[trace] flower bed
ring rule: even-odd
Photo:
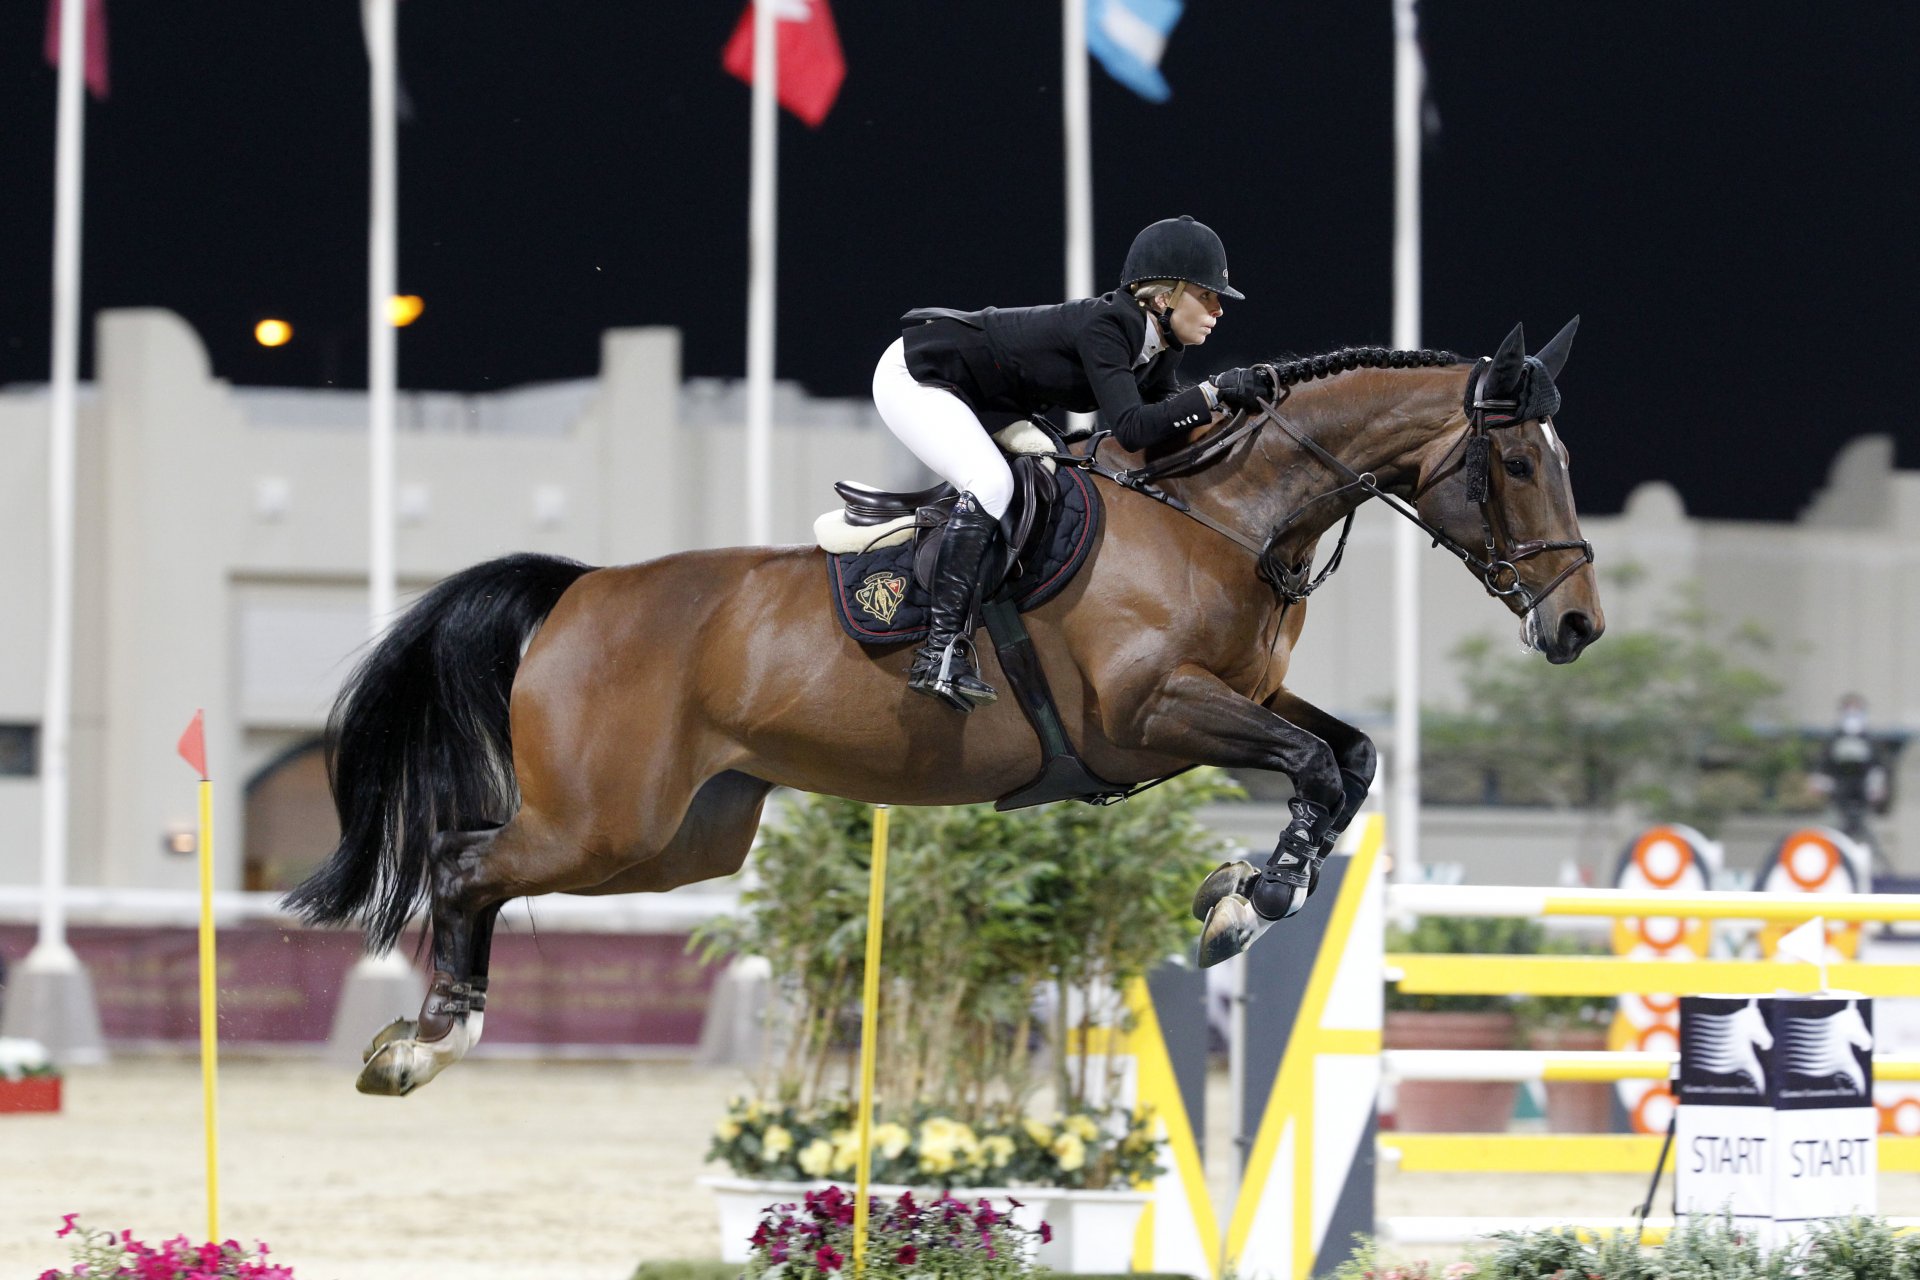
[[[865,1275],[872,1280],[906,1280],[910,1277],[938,1276],[943,1280],[1016,1280],[1032,1272],[1034,1248],[1052,1237],[1045,1221],[1029,1228],[985,1199],[970,1203],[946,1195],[924,1204],[907,1192],[893,1199],[870,1198]],[[800,1202],[776,1205],[764,1215],[750,1239],[751,1249],[743,1280],[807,1280],[850,1273],[856,1199],[836,1185],[806,1194]]]
[[[56,1236],[69,1239],[72,1264],[67,1270],[48,1269],[37,1280],[296,1280],[290,1267],[268,1262],[269,1248],[259,1241],[252,1253],[233,1240],[192,1245],[183,1234],[153,1247],[133,1237],[130,1231],[115,1232],[78,1225],[77,1214],[66,1214]]]
[[[1099,1113],[1088,1108],[1045,1120],[1002,1111],[972,1125],[923,1107],[901,1123],[876,1117],[870,1178],[875,1182],[943,1188],[985,1184],[1073,1189],[1132,1186],[1158,1173],[1152,1111]],[[858,1156],[855,1104],[844,1098],[813,1107],[771,1104],[736,1096],[716,1128],[708,1156],[743,1178],[799,1183],[853,1174]]]
[[[1882,1218],[1854,1218],[1815,1226],[1795,1243],[1765,1253],[1755,1239],[1726,1220],[1679,1225],[1659,1246],[1642,1247],[1632,1232],[1599,1234],[1568,1229],[1503,1233],[1493,1238],[1485,1253],[1443,1267],[1422,1261],[1391,1263],[1383,1261],[1374,1245],[1362,1241],[1351,1259],[1333,1272],[1329,1280],[1920,1280],[1920,1236],[1898,1236]]]

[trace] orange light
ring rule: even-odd
[[[406,327],[415,321],[422,313],[424,309],[423,299],[417,295],[396,295],[389,299],[389,322],[396,327]]]
[[[266,347],[278,347],[287,344],[291,339],[293,332],[292,326],[283,320],[270,318],[259,321],[255,326],[254,337],[259,344]]]

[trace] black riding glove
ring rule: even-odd
[[[1271,378],[1265,371],[1248,368],[1238,368],[1214,375],[1210,380],[1215,387],[1222,402],[1230,407],[1249,411],[1258,409],[1260,399],[1271,400],[1276,393]]]

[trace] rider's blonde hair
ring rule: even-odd
[[[1131,294],[1140,304],[1151,309],[1154,301],[1159,298],[1166,297],[1170,306],[1177,302],[1180,292],[1184,289],[1186,282],[1181,280],[1168,278],[1148,280],[1137,282],[1130,287]]]

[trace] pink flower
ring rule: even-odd
[[[36,1280],[63,1280],[62,1274],[55,1270],[49,1269],[40,1275]]]
[[[912,1265],[917,1261],[918,1253],[917,1247],[913,1244],[909,1243],[898,1250],[895,1257],[895,1263],[902,1265]]]
[[[844,1263],[844,1257],[829,1246],[824,1245],[815,1253],[815,1261],[822,1271],[837,1271]]]
[[[1446,1280],[1461,1280],[1474,1275],[1475,1269],[1472,1263],[1458,1262],[1449,1266],[1444,1273]]]
[[[62,1216],[63,1225],[61,1229],[56,1232],[56,1238],[62,1238],[70,1234],[76,1229],[75,1224],[78,1213],[71,1213]]]
[[[1051,1242],[1053,1235],[1052,1229],[1047,1222],[1043,1221],[1039,1227],[1039,1233],[1042,1243],[1047,1243]]]

